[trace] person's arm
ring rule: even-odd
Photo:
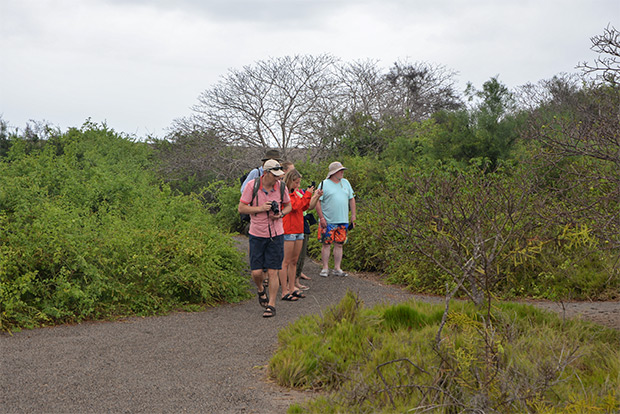
[[[277,191],[282,191],[283,188],[285,193],[282,193],[282,198],[280,208],[280,216],[273,216],[273,219],[283,218],[287,214],[292,210],[291,201],[292,203],[292,198],[288,192],[288,187],[287,189],[282,181],[278,181],[278,186],[282,187],[273,187]]]
[[[322,227],[326,227],[327,225],[325,218],[322,211],[321,203],[320,199],[319,199],[316,204],[315,208],[319,217],[319,225]]]
[[[351,213],[351,221],[355,226],[356,222],[356,204],[355,197],[354,197],[350,199],[349,200],[349,206]]]
[[[323,191],[319,189],[314,192],[310,200],[309,207],[308,205],[308,210],[316,209],[315,208],[321,196],[322,196],[323,192]]]
[[[251,206],[247,204],[240,201],[238,205],[238,212],[241,214],[254,214],[267,211],[271,209],[271,205],[268,201],[262,205],[256,206]]]
[[[291,210],[299,210],[303,211],[307,209],[307,205],[309,201],[310,194],[306,195],[306,193],[301,197],[296,196],[298,195],[290,195],[291,205]]]
[[[281,217],[285,217],[284,216],[292,211],[292,207],[291,203],[283,203],[283,204],[281,212]]]

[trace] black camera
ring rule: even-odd
[[[277,201],[272,201],[271,204],[271,211],[272,211],[274,215],[278,215],[280,212],[279,208],[278,203]]]
[[[311,187],[315,187],[316,189],[316,182],[314,181],[311,182]]]

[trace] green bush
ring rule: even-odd
[[[171,190],[157,181],[151,170],[151,150],[147,144],[132,141],[105,128],[90,124],[79,130],[73,129],[46,142],[41,149],[26,153],[19,139],[0,163],[0,174],[3,178],[0,196],[0,300],[2,304],[0,323],[3,330],[134,314],[147,315],[195,305],[212,305],[224,301],[238,301],[247,296],[247,279],[241,274],[245,263],[229,237],[216,226],[214,219],[195,198],[173,195]]]
[[[479,278],[487,280],[485,289],[503,297],[530,296],[554,299],[616,298],[620,284],[620,275],[614,263],[619,253],[603,248],[607,242],[595,232],[596,224],[586,217],[580,217],[577,226],[565,223],[553,214],[567,201],[554,199],[551,194],[541,195],[540,191],[525,188],[524,182],[541,180],[522,165],[505,163],[495,171],[484,170],[482,161],[465,168],[452,164],[437,163],[433,165],[423,162],[418,165],[406,166],[395,163],[383,173],[380,187],[373,189],[366,183],[366,197],[359,202],[357,227],[350,233],[342,264],[346,269],[384,272],[392,282],[406,285],[416,292],[445,293],[446,283],[451,287],[476,248],[479,253],[476,270]],[[365,171],[347,173],[357,183],[364,182]],[[319,246],[316,242],[310,249],[318,257]]]

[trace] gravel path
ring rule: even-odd
[[[306,298],[296,302],[278,301],[276,318],[262,318],[262,309],[255,298],[236,305],[226,305],[196,313],[177,313],[161,317],[129,318],[116,322],[97,322],[21,331],[12,335],[0,333],[0,413],[285,413],[290,403],[308,398],[312,394],[283,389],[267,379],[266,366],[277,345],[277,331],[303,315],[319,314],[327,307],[339,301],[348,289],[357,293],[368,307],[383,302],[397,302],[416,297],[423,300],[442,302],[441,298],[425,297],[409,294],[395,287],[386,286],[370,277],[322,278],[318,276],[319,266],[308,259],[304,271],[313,278]],[[608,310],[608,325],[620,329],[620,305],[612,302]],[[575,316],[581,312],[567,303],[567,316]],[[240,248],[246,248],[247,240],[239,238]]]

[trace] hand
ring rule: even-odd
[[[324,218],[320,218],[319,220],[319,224],[321,227],[325,227],[327,226],[326,219]]]
[[[271,201],[266,201],[261,207],[261,211],[267,211],[271,210]]]

